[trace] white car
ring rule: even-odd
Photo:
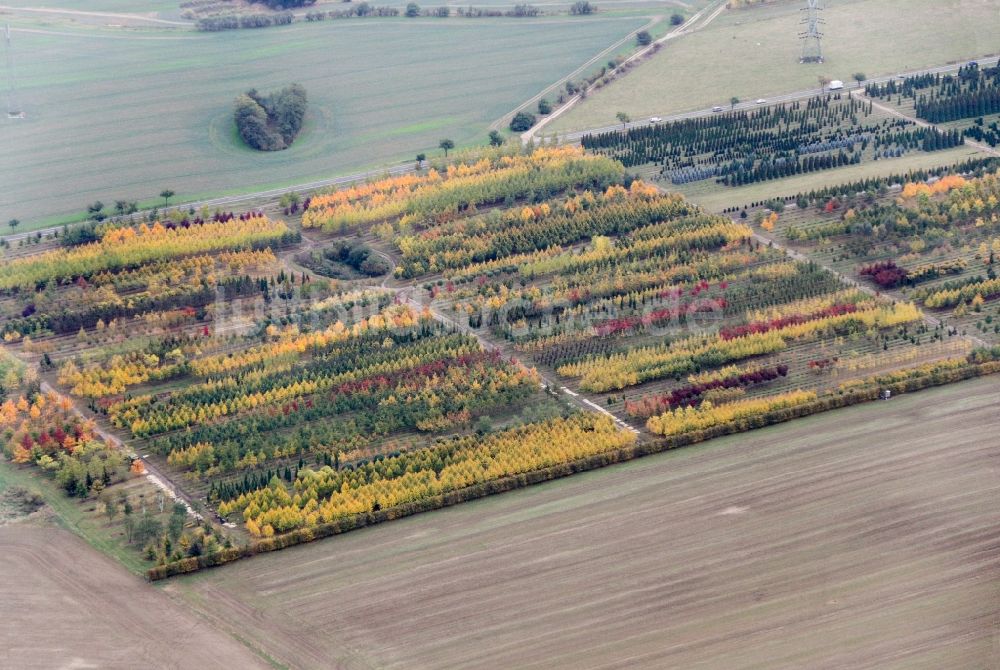
[[[656,116],[649,118],[649,122],[652,124],[656,124],[662,122],[662,118],[657,116]]]
[[[767,102],[766,99],[762,98],[758,98],[755,102],[757,104],[764,104]]]
[[[722,112],[724,108],[721,106],[714,106],[712,109],[713,112]]]

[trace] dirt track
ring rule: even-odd
[[[0,617],[0,667],[21,670],[37,668],[154,668],[158,669],[267,668],[266,664],[235,639],[206,625],[203,620],[66,531],[55,527],[21,523],[0,527]]]
[[[293,667],[406,668],[986,668],[1000,665],[1000,411],[1000,378],[970,382],[831,413],[407,519],[250,560],[169,583],[167,587],[221,622],[236,621],[277,659]]]

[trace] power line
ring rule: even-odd
[[[803,42],[803,49],[800,63],[823,63],[821,41],[823,34],[818,27],[826,22],[819,16],[822,9],[821,0],[806,0],[806,6],[800,10],[807,13],[800,23],[805,26],[805,30],[799,33],[799,37]]]
[[[9,24],[5,24],[5,40],[6,64],[8,83],[7,110],[7,117],[13,119],[24,118],[24,113],[17,101],[14,70],[13,52],[11,42],[11,33]]]

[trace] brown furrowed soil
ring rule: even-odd
[[[204,620],[133,575],[71,533],[55,526],[22,523],[0,526],[0,609],[4,623],[0,627],[0,667],[21,670],[37,668],[203,668],[262,668],[270,667],[234,638],[211,627]]]
[[[837,411],[394,522],[171,581],[166,588],[215,621],[255,641],[280,663],[297,668],[969,668],[999,667],[1000,649],[1000,382],[996,376]]]

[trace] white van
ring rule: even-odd
[[[840,80],[833,80],[829,83],[828,90],[839,90],[844,88],[844,83]]]

